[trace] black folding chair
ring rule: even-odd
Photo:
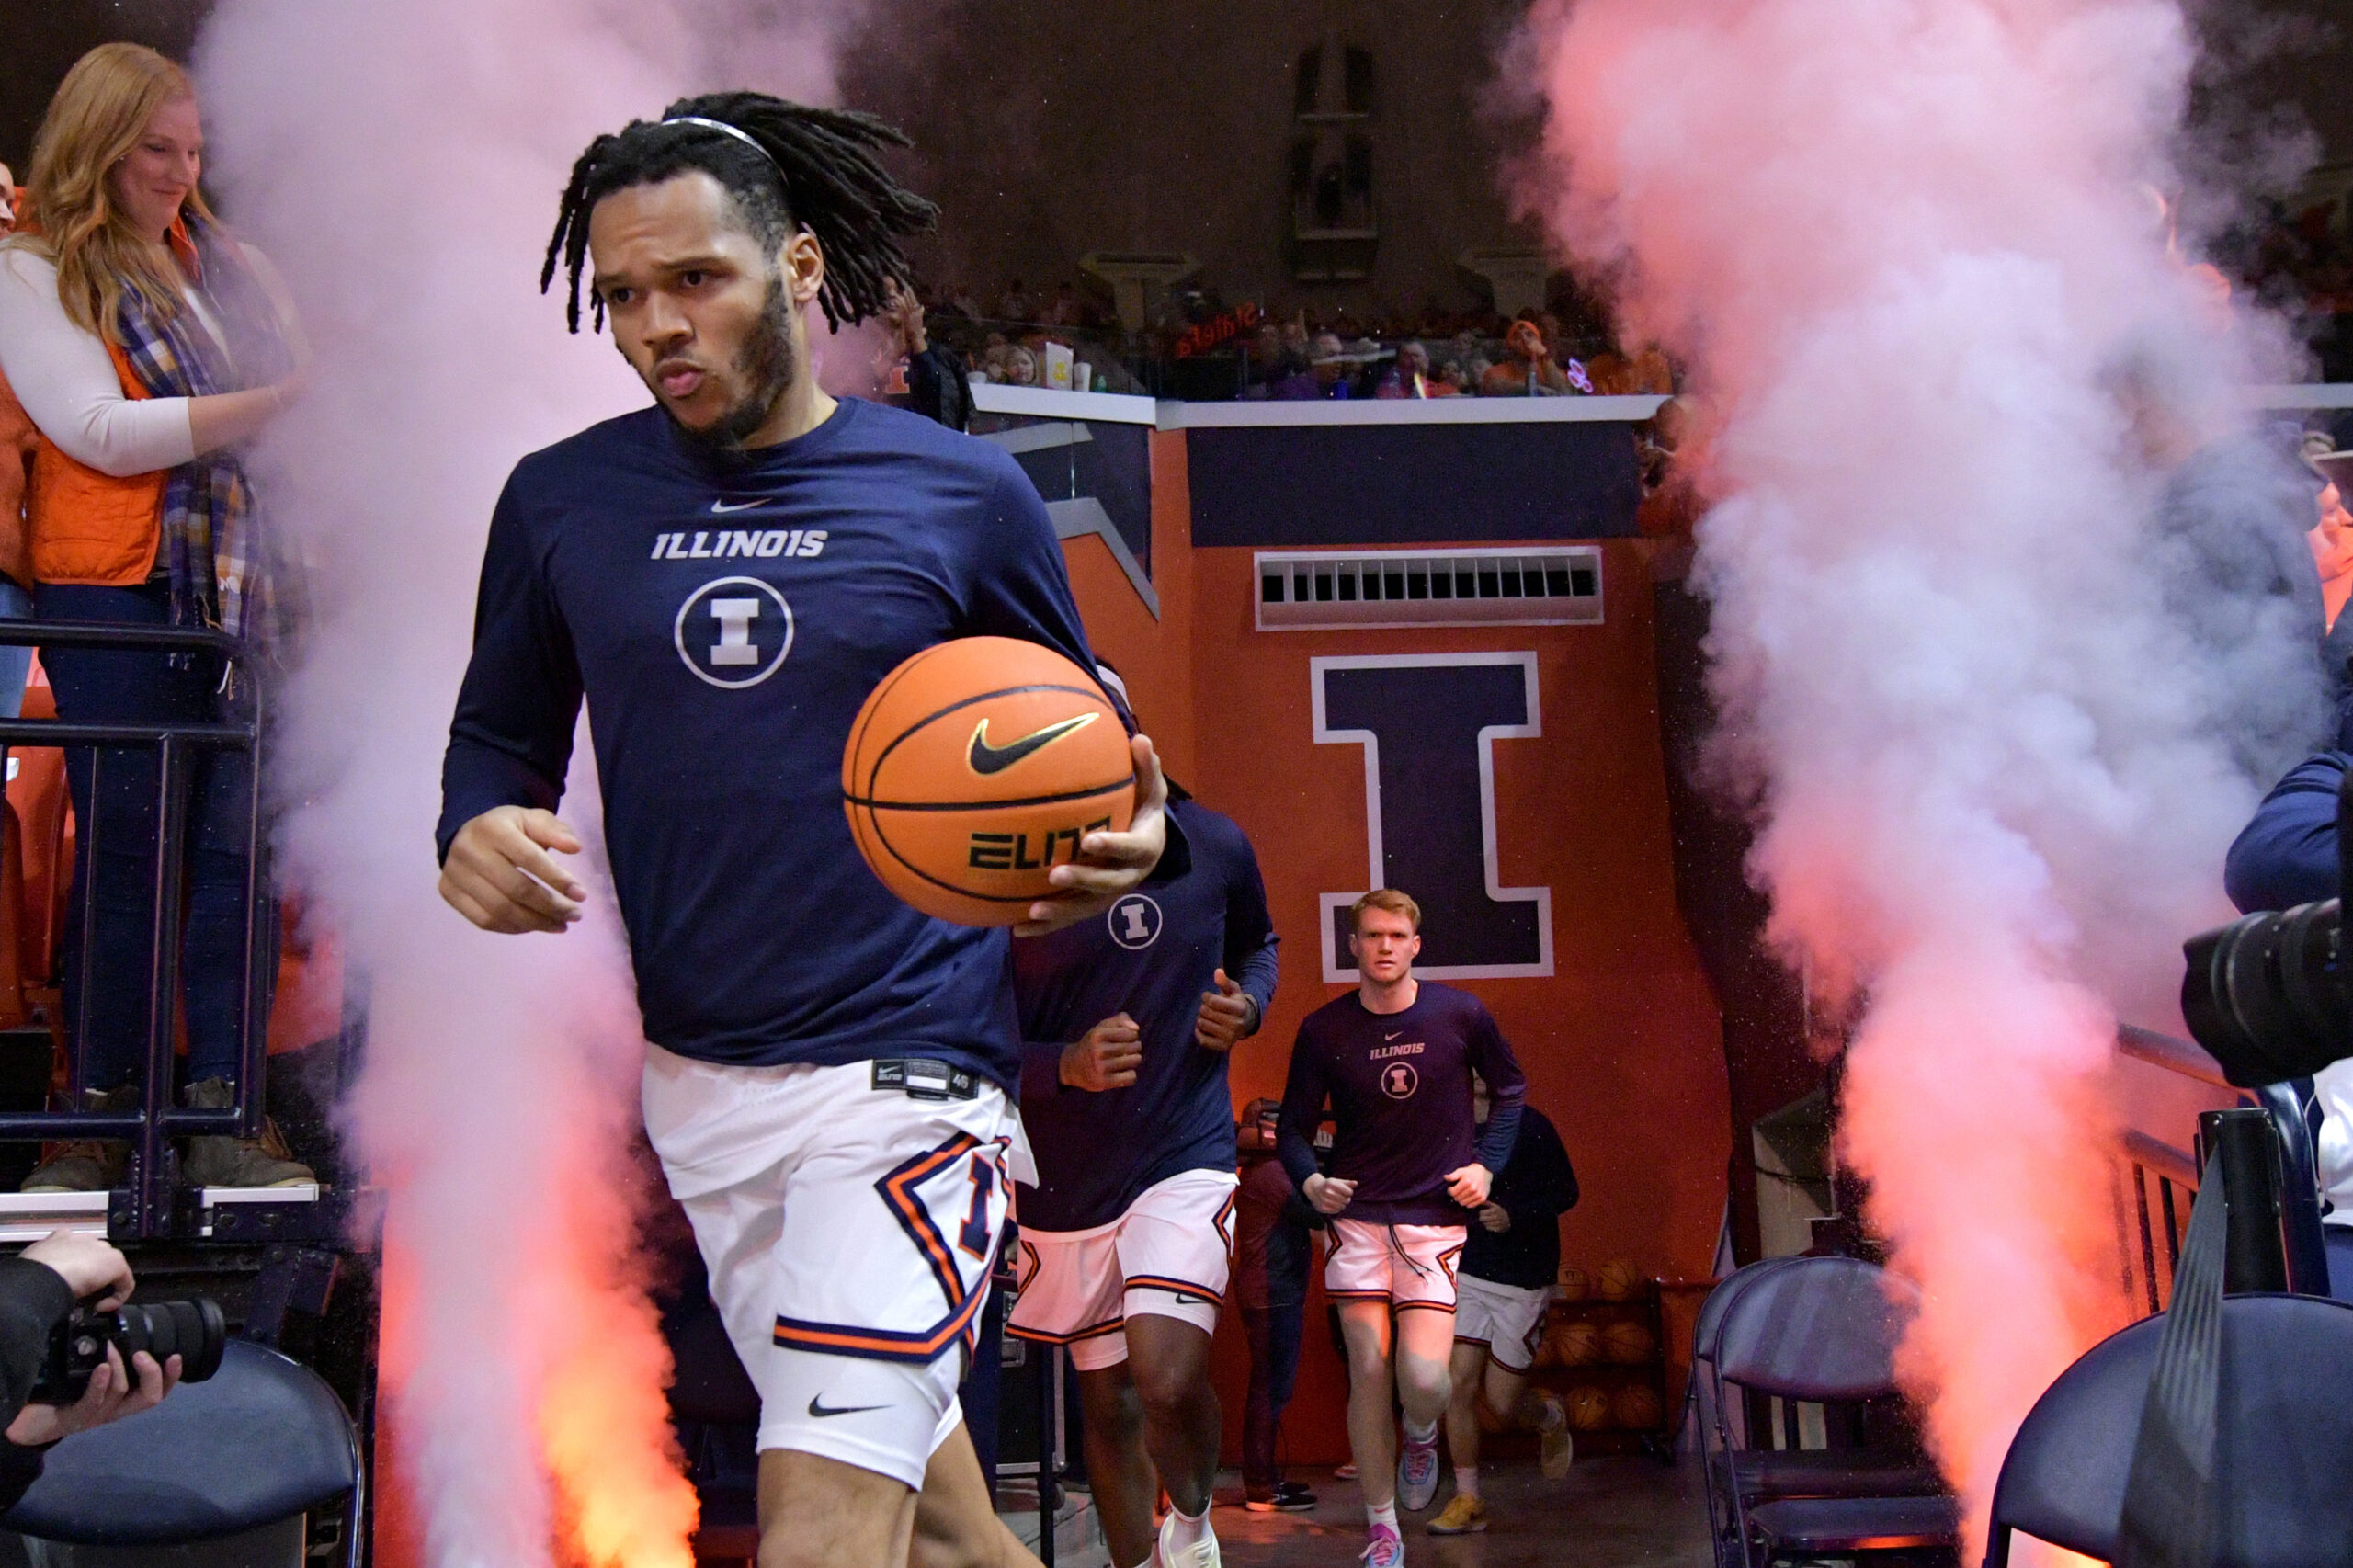
[[[275,1350],[233,1339],[211,1380],[184,1385],[153,1410],[70,1437],[50,1451],[40,1478],[0,1521],[6,1528],[40,1540],[94,1547],[165,1547],[192,1545],[253,1531],[340,1503],[339,1560],[357,1568],[365,1552],[366,1483],[358,1429],[332,1389],[314,1372]]]
[[[2256,1294],[2222,1300],[2222,1366],[2216,1418],[2217,1515],[2211,1568],[2319,1568],[2353,1563],[2353,1304],[2307,1296]],[[2016,1531],[2105,1562],[2113,1561],[2132,1451],[2165,1318],[2158,1315],[2135,1324],[2093,1347],[2063,1373],[2032,1408],[2013,1442],[1997,1481],[1991,1511],[1986,1568],[2006,1568]]]
[[[1695,1321],[1689,1387],[1685,1406],[1688,1419],[1696,1420],[1717,1568],[1739,1562],[1729,1498],[1731,1451],[1746,1445],[1745,1413],[1734,1404],[1727,1406],[1723,1386],[1714,1369],[1722,1323],[1732,1301],[1762,1273],[1788,1263],[1789,1258],[1770,1258],[1745,1266],[1717,1283],[1705,1299]]]
[[[1792,1409],[1801,1402],[1824,1405],[1826,1437],[1844,1437],[1859,1428],[1862,1405],[1895,1396],[1893,1349],[1915,1305],[1912,1288],[1872,1265],[1845,1257],[1802,1257],[1755,1273],[1727,1301],[1717,1329],[1711,1373],[1722,1462],[1710,1467],[1710,1487],[1722,1486],[1726,1528],[1719,1537],[1719,1562],[1746,1565],[1777,1555],[1824,1555],[1949,1545],[1957,1537],[1958,1509],[1934,1469],[1904,1450],[1851,1443],[1815,1450],[1798,1448]],[[1732,1389],[1781,1400],[1783,1447],[1739,1440],[1731,1427]]]

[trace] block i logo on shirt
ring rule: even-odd
[[[1107,913],[1107,924],[1113,940],[1125,949],[1138,950],[1150,947],[1156,939],[1163,926],[1163,914],[1155,900],[1145,894],[1131,893],[1119,900]]]
[[[794,620],[789,603],[775,586],[751,576],[731,576],[711,581],[696,589],[682,605],[674,625],[674,645],[689,670],[704,683],[729,690],[756,686],[773,675],[785,660],[794,637]]]

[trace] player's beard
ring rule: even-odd
[[[800,370],[790,335],[795,310],[779,271],[771,269],[762,312],[737,352],[734,369],[750,389],[745,396],[710,426],[698,429],[680,424],[679,428],[697,441],[725,451],[741,451],[744,441],[758,430],[796,381]]]

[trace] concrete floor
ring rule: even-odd
[[[1691,1459],[1670,1469],[1646,1458],[1581,1460],[1563,1483],[1546,1483],[1532,1461],[1486,1466],[1481,1481],[1492,1524],[1484,1534],[1433,1538],[1423,1529],[1452,1493],[1449,1477],[1430,1511],[1403,1519],[1409,1563],[1442,1568],[1710,1568],[1707,1514],[1700,1473]],[[1319,1506],[1310,1514],[1252,1514],[1239,1507],[1239,1495],[1221,1490],[1212,1519],[1229,1568],[1349,1568],[1364,1547],[1364,1518],[1358,1485],[1324,1472],[1295,1470],[1290,1472],[1316,1490]]]
[[[1637,1457],[1581,1459],[1563,1483],[1547,1483],[1532,1460],[1490,1464],[1482,1473],[1492,1524],[1483,1535],[1430,1538],[1424,1528],[1452,1494],[1450,1475],[1429,1511],[1403,1519],[1409,1563],[1427,1568],[1711,1568],[1703,1484],[1696,1460],[1686,1455],[1673,1469]],[[1238,1475],[1222,1473],[1211,1519],[1227,1568],[1352,1568],[1364,1546],[1364,1515],[1358,1483],[1336,1479],[1329,1471],[1292,1467],[1287,1473],[1315,1490],[1319,1506],[1311,1514],[1252,1513],[1244,1510]],[[1074,1491],[1067,1495],[1056,1568],[1110,1568],[1086,1493]],[[1034,1551],[1038,1528],[1034,1507],[1007,1488],[999,1500],[1017,1535]]]

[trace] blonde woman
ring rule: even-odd
[[[40,433],[25,508],[27,561],[40,619],[216,627],[266,647],[279,614],[257,512],[237,450],[290,401],[300,381],[301,338],[282,288],[260,255],[229,238],[199,195],[204,133],[193,86],[182,69],[151,50],[117,42],[85,54],[61,84],[37,136],[17,233],[0,245],[0,367]],[[65,1004],[85,1099],[112,1108],[137,1074],[148,1032],[147,957],[153,915],[158,756],[145,749],[68,752],[69,784],[78,821],[76,888],[89,891],[88,936],[76,893],[65,951],[92,959],[65,964]],[[208,1109],[232,1105],[241,1060],[249,756],[198,752],[189,789],[184,955],[188,1104]],[[70,721],[214,722],[243,697],[214,658],[55,648],[42,652],[61,716]],[[248,1141],[192,1139],[183,1175],[199,1185],[278,1186],[312,1180],[310,1170]],[[95,1190],[120,1181],[121,1144],[69,1144],[29,1178],[27,1190]]]

